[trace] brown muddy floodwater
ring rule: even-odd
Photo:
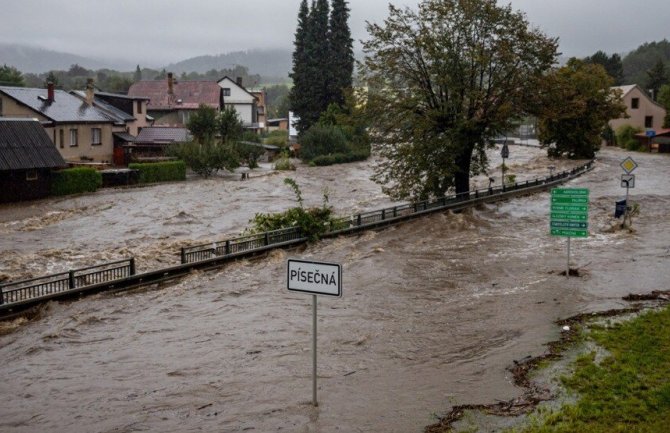
[[[549,194],[543,193],[456,214],[437,214],[380,231],[328,240],[292,251],[277,251],[257,259],[233,263],[215,272],[195,273],[174,284],[118,294],[101,294],[70,303],[50,303],[36,321],[3,323],[5,335],[0,336],[0,389],[4,398],[0,408],[0,432],[196,432],[419,432],[453,404],[494,402],[518,395],[505,369],[513,360],[543,352],[543,343],[558,337],[554,320],[577,313],[618,307],[623,294],[670,288],[670,190],[670,156],[637,154],[636,186],[630,197],[642,207],[633,233],[611,230],[614,201],[622,196],[619,162],[629,154],[612,148],[602,151],[595,169],[568,185],[591,188],[590,239],[573,241],[573,267],[579,267],[584,276],[567,279],[557,274],[565,268],[566,240],[548,236]],[[57,250],[61,241],[96,254],[134,240],[155,242],[153,230],[171,237],[162,215],[178,201],[158,203],[172,195],[181,195],[185,204],[170,211],[198,215],[198,221],[185,226],[184,240],[236,229],[249,217],[242,210],[232,211],[234,223],[222,221],[210,196],[198,201],[196,183],[212,184],[211,190],[248,188],[247,192],[272,191],[252,199],[266,211],[292,205],[277,175],[232,185],[218,180],[104,193],[119,199],[117,212],[97,209],[106,199],[82,197],[80,206],[57,202],[62,210],[87,208],[37,230],[47,247]],[[311,298],[284,290],[287,257],[337,262],[343,265],[344,296],[340,299],[319,299],[319,408],[311,408]],[[341,179],[328,183],[340,198],[342,211],[379,207],[386,200],[365,177],[370,173],[365,163],[324,172],[305,169],[294,176],[309,181],[309,199],[317,200],[326,176]],[[9,249],[5,234],[18,243],[25,233],[30,240],[35,231],[21,231],[24,220],[4,217],[3,247]],[[512,153],[527,155],[527,163],[538,172],[549,164],[536,150],[512,147]],[[140,230],[130,207],[136,193],[149,202],[135,212],[142,221],[156,221],[150,228]],[[93,239],[66,238],[66,231],[90,224],[75,236],[99,231],[99,244]],[[41,254],[23,244],[14,248],[26,257]],[[113,212],[119,217],[108,233],[98,219],[112,220]],[[226,200],[250,211],[239,197]],[[129,235],[119,228],[126,224],[139,231]]]

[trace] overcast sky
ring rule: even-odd
[[[100,0],[0,0],[0,42],[24,44],[101,59],[117,59],[149,66],[159,66],[204,54],[216,54],[256,48],[291,48],[300,0]],[[587,56],[600,49],[610,53],[626,53],[644,42],[670,39],[670,6],[667,0],[511,0],[512,6],[525,12],[530,22],[548,35],[560,37],[560,50],[567,56]],[[365,21],[381,22],[387,14],[388,0],[350,0],[351,15],[350,24],[355,40],[366,38]],[[419,0],[391,0],[396,5],[415,6]]]

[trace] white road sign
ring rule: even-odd
[[[289,259],[287,269],[287,287],[289,291],[295,291],[315,295],[321,295],[333,297],[342,297],[342,289],[341,282],[342,278],[341,265],[338,264],[314,262],[294,259]]]
[[[635,175],[629,174],[622,174],[621,177],[621,187],[624,188],[634,188],[635,186]]]

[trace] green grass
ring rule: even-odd
[[[591,433],[670,432],[670,307],[661,310],[648,312],[632,320],[616,324],[609,328],[593,326],[586,336],[604,349],[608,353],[603,359],[596,359],[595,352],[585,354],[576,359],[572,376],[562,378],[563,385],[578,395],[578,401],[553,411],[546,411],[536,416],[529,426],[515,431],[530,433],[556,432],[565,433],[587,432]]]

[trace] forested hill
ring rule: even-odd
[[[251,71],[264,77],[272,78],[276,81],[286,81],[292,66],[292,50],[284,49],[262,50],[257,50],[241,51],[224,54],[198,56],[166,66],[165,69],[177,74],[194,72],[201,73],[205,73],[211,70],[230,69],[238,65],[247,67]]]
[[[623,64],[624,84],[635,84],[644,85],[648,77],[647,72],[654,67],[659,60],[664,61],[667,71],[670,71],[670,42],[665,39],[659,42],[655,42],[645,43],[623,57]]]

